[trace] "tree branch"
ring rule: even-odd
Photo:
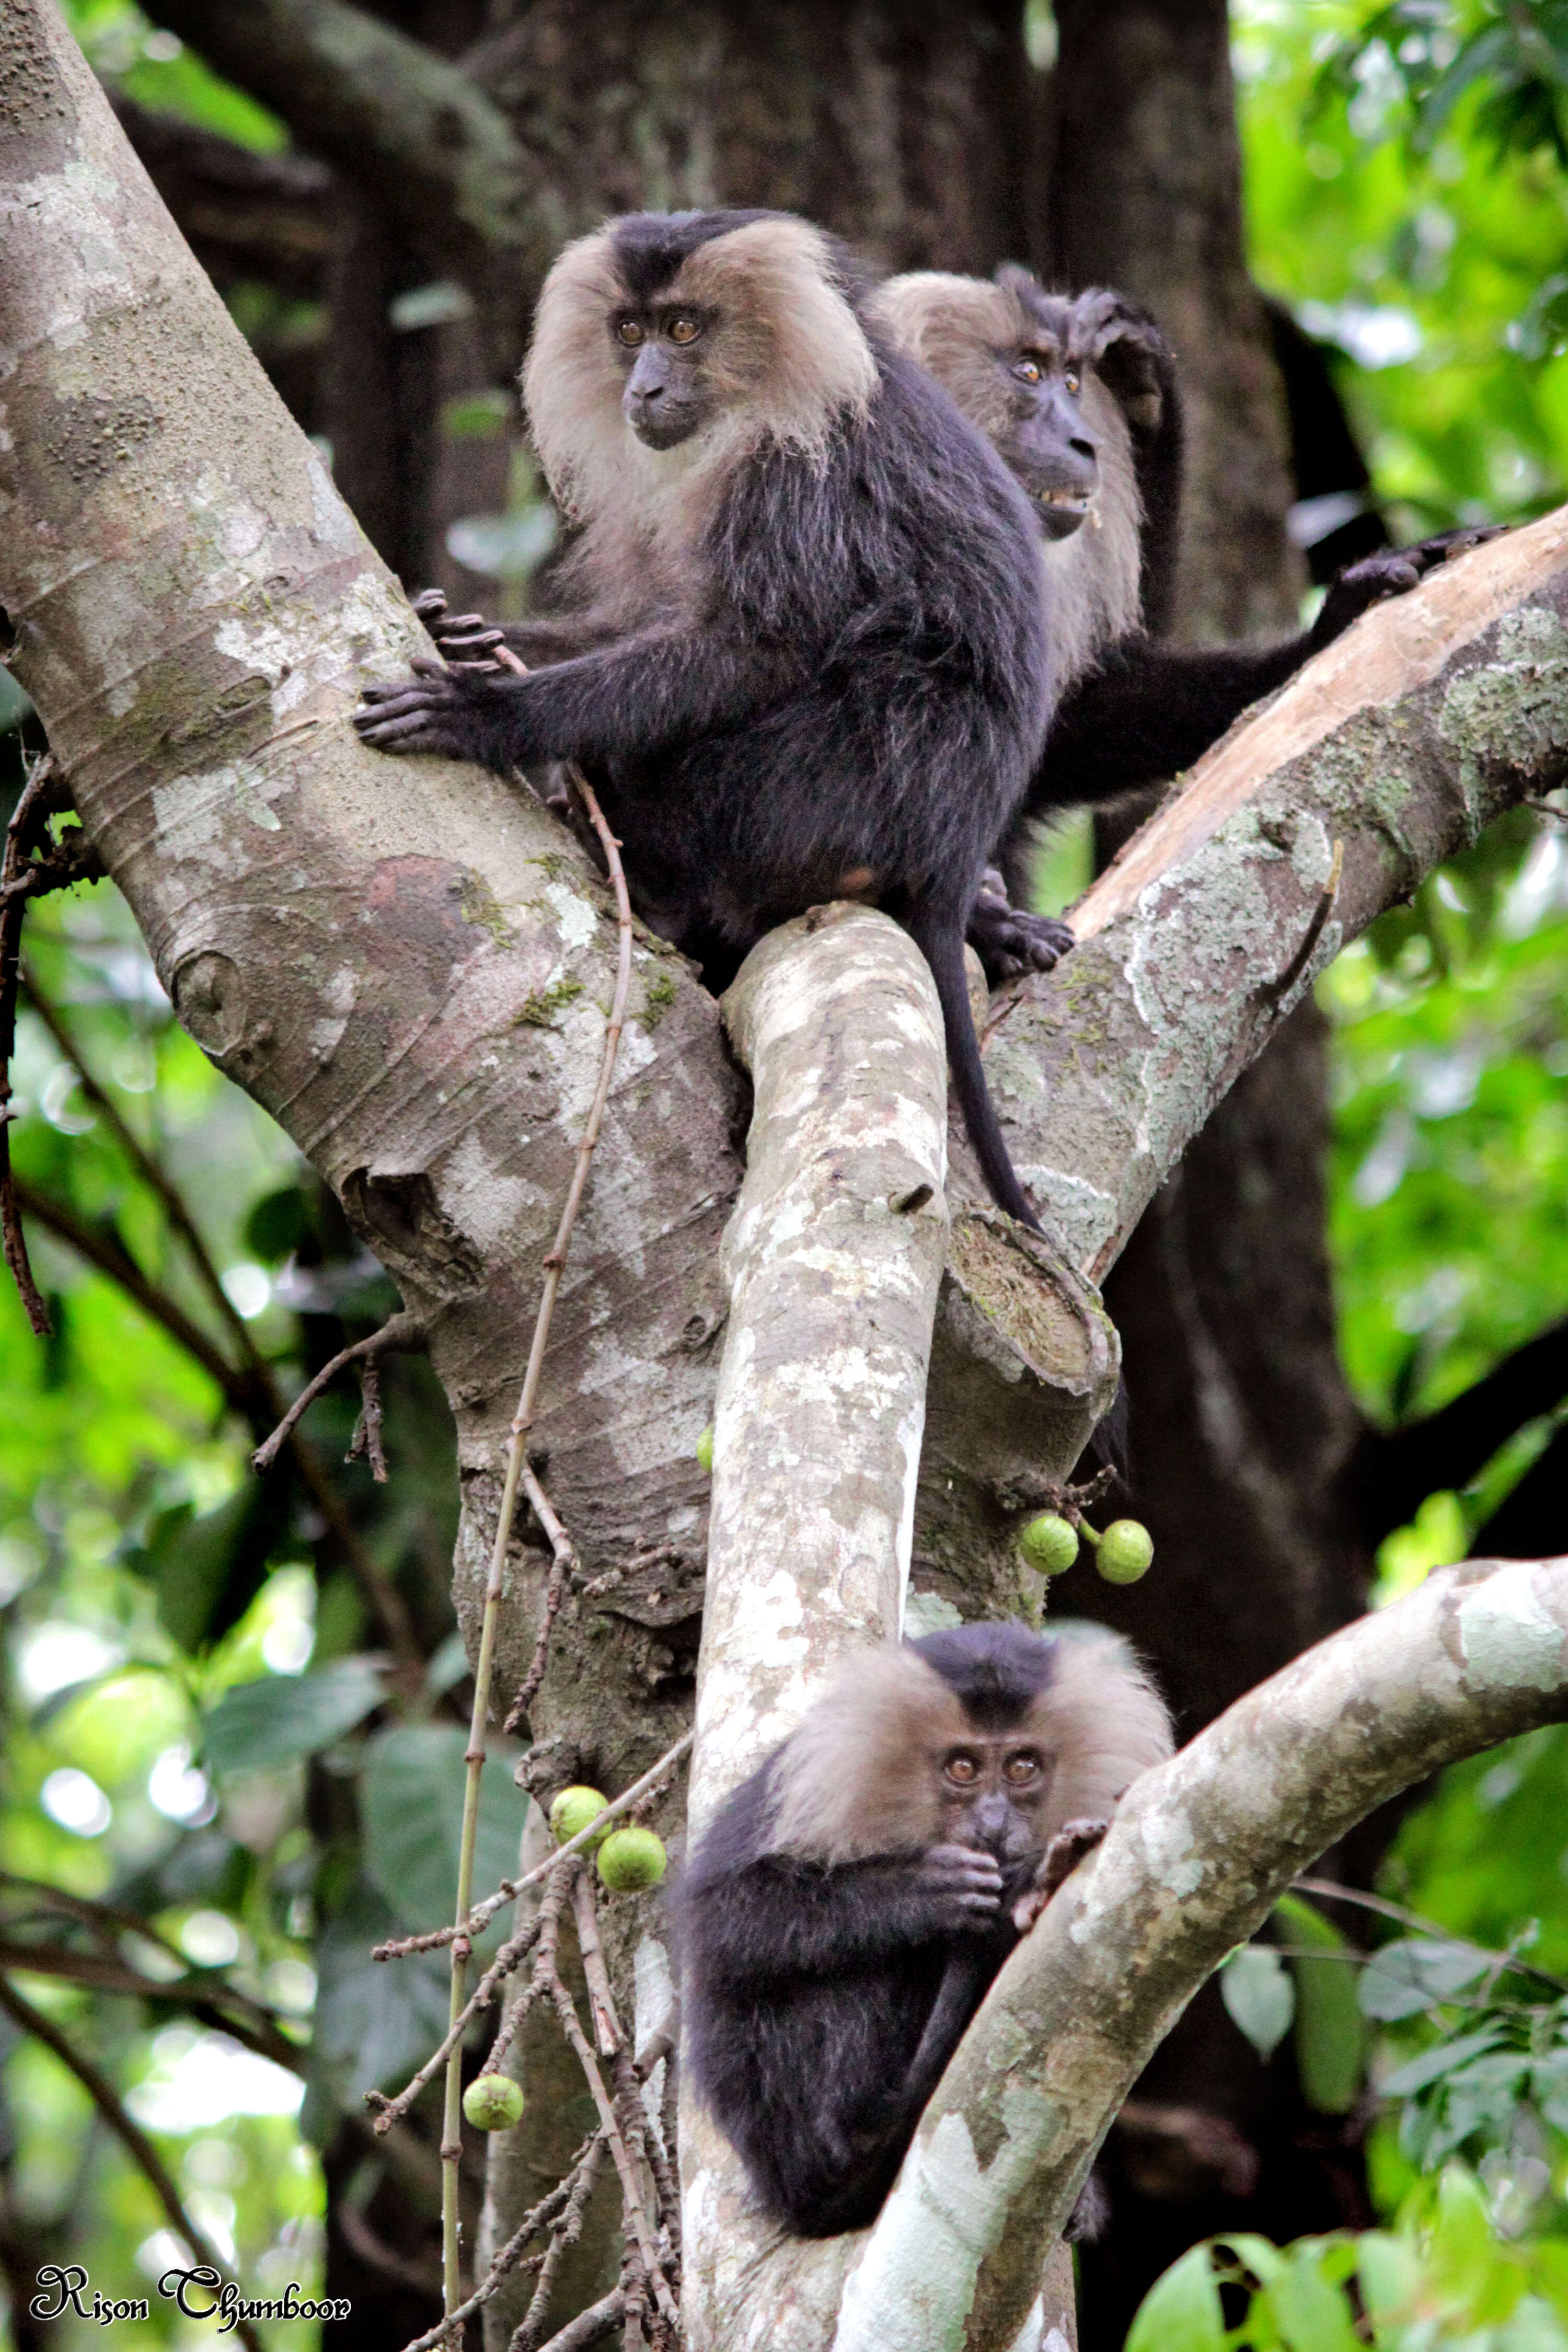
[[[221,2275],[222,2265],[215,2250],[189,2217],[174,2182],[150,2137],[129,2116],[110,2081],[56,2025],[22,1995],[5,1977],[0,1975],[0,2003],[21,2031],[43,2042],[80,2083],[107,2125],[118,2137],[152,2187],[172,2224],[201,2264],[209,2265]],[[234,2331],[251,2352],[266,2352],[254,2322],[237,2320]]]
[[[1360,1444],[1353,1468],[1360,1494],[1362,1522],[1368,1542],[1375,1544],[1393,1528],[1407,1523],[1428,1493],[1464,1485],[1527,1420],[1552,1411],[1568,1394],[1568,1321],[1565,1318],[1512,1352],[1484,1377],[1436,1412],[1389,1433],[1369,1430]]]
[[[526,301],[565,234],[564,217],[502,110],[458,67],[377,16],[341,0],[158,0],[157,21],[182,36],[212,67],[281,115],[300,144],[378,196],[423,248],[448,257],[459,272],[499,285],[502,268],[515,278],[514,310]]]
[[[110,100],[137,153],[203,264],[222,280],[236,275],[254,276],[300,297],[321,294],[331,250],[333,178],[315,157],[291,152],[263,154],[177,118],[151,111],[112,90]]]

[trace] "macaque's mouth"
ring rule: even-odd
[[[1093,494],[1058,488],[1043,488],[1036,493],[1037,502],[1041,510],[1047,530],[1053,539],[1065,539],[1076,531],[1089,513]]]

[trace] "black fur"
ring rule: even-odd
[[[871,868],[873,899],[903,923],[927,957],[939,992],[957,1093],[986,1180],[1005,1209],[1037,1223],[1011,1165],[984,1081],[963,971],[963,931],[986,860],[1023,796],[1043,739],[1052,697],[1042,564],[1032,510],[998,457],[938,386],[868,328],[880,380],[866,421],[843,420],[823,465],[772,446],[738,466],[708,542],[707,625],[658,626],[520,679],[461,669],[369,694],[357,723],[382,749],[447,751],[504,772],[554,758],[582,761],[623,845],[629,884],[649,923],[702,959],[713,983],[773,925],[837,895],[847,874]],[[618,227],[616,248],[645,299],[698,244],[756,215],[643,215]],[[842,286],[859,315],[860,293],[847,263]]]
[[[776,1756],[731,1796],[703,1835],[676,1891],[685,2055],[697,2091],[739,2153],[763,2207],[801,2236],[826,2236],[869,2225],[884,2202],[925,2105],[998,1969],[1017,1941],[1011,1906],[1031,1885],[1038,1853],[1002,1867],[1000,1897],[980,1906],[952,1845],[826,1866],[769,1852]],[[1017,1625],[963,1626],[912,1643],[990,1731],[1010,1729],[1052,1677],[1056,1644]]]

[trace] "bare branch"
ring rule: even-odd
[[[80,2083],[109,2127],[119,2137],[153,2188],[170,2221],[200,2262],[220,2274],[223,2267],[216,2251],[190,2218],[174,2182],[152,2141],[128,2114],[111,2083],[65,2033],[22,1995],[7,1979],[0,1975],[0,2003],[21,2031],[45,2044]],[[250,2352],[266,2352],[255,2323],[242,2319],[236,2321],[235,2331]]]
[[[288,122],[299,143],[379,196],[410,233],[435,251],[451,251],[460,270],[489,274],[503,262],[525,286],[541,277],[567,230],[562,212],[500,107],[457,65],[348,0],[228,0],[219,8],[204,0],[159,0],[159,22],[182,36],[213,67],[272,108]]]

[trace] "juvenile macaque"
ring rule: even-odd
[[[929,2098],[1003,1961],[1079,1860],[1099,1842],[1129,1783],[1173,1752],[1169,1717],[1147,1679],[1118,1640],[1059,1642],[1007,1623],[966,1625],[858,1657],[776,1752],[723,1803],[698,1843],[679,1887],[678,1909],[686,2058],[700,2095],[741,2156],[762,2206],[801,2235],[822,2236],[867,2226],[879,2210]]]

